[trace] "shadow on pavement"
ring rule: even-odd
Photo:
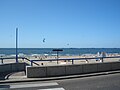
[[[0,80],[5,80],[10,78],[8,77],[14,76],[12,77],[17,76],[25,76],[26,72],[24,71],[20,71],[22,72],[14,72],[10,73],[12,72],[0,73]]]
[[[9,89],[10,87],[10,85],[0,85],[0,90],[6,88],[4,89]]]
[[[5,80],[5,77],[9,74],[11,73],[0,73],[0,80]]]

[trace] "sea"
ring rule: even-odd
[[[90,54],[97,54],[99,52],[105,52],[109,54],[114,54],[112,53],[116,54],[120,54],[120,48],[58,48],[56,49],[61,49],[64,51],[59,51],[59,55],[65,55],[63,56],[67,55],[71,55],[69,56],[73,55],[77,55]],[[57,52],[52,50],[57,48],[18,48],[18,54],[25,55],[36,55],[34,54],[43,55],[55,55],[56,53]],[[0,56],[11,55],[15,55],[16,53],[16,49],[14,48],[0,48]]]

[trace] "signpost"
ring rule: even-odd
[[[59,52],[60,51],[64,51],[61,49],[54,49],[51,51],[56,51],[57,53],[57,64],[58,64]]]

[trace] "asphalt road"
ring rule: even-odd
[[[118,74],[113,74],[107,75],[95,76],[91,77],[79,78],[74,79],[64,80],[56,81],[63,87],[64,87],[65,90],[120,90],[120,73]]]
[[[120,90],[120,73],[116,73],[118,74],[112,74],[106,75],[96,76],[88,77],[80,78],[66,79],[60,80],[48,81],[30,82],[16,83],[12,83],[0,84],[0,90],[3,89],[19,90]]]

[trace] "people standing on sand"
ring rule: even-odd
[[[101,52],[101,56],[100,54],[101,57],[100,62],[103,62],[103,58],[107,56],[106,53],[107,52]]]
[[[98,52],[96,57],[101,57],[100,56],[100,52]],[[99,61],[101,59],[97,58],[96,59],[96,61]]]
[[[101,58],[102,56],[103,58],[106,57],[106,52],[102,52],[101,54]]]

